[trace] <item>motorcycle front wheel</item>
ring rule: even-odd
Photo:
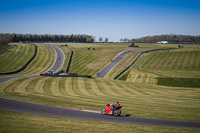
[[[105,109],[101,111],[101,114],[104,115],[106,114],[106,109]]]

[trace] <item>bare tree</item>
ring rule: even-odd
[[[99,42],[102,42],[103,40],[103,38],[101,37],[99,37]]]
[[[120,39],[120,42],[123,42],[124,40],[125,39]]]
[[[107,43],[109,39],[107,38],[105,38],[104,42]]]

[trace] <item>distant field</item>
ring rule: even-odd
[[[9,81],[0,85],[0,96],[8,98],[17,100],[30,102],[59,107],[67,107],[80,108],[85,107],[85,109],[96,110],[100,111],[104,108],[106,104],[118,101],[122,104],[122,115],[130,114],[133,117],[138,117],[160,119],[174,120],[189,121],[193,121],[200,122],[200,110],[199,106],[200,102],[199,98],[200,96],[200,89],[187,88],[183,88],[163,87],[154,85],[144,84],[131,83],[117,80],[91,79],[81,78],[68,78],[34,77],[29,77],[27,78],[22,78]]]

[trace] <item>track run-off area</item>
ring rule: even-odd
[[[139,83],[134,86],[130,83],[125,84],[124,82],[117,82],[110,80],[106,81],[99,79],[67,78],[69,79],[60,78],[40,77],[33,75],[17,75],[9,77],[1,77],[0,82],[3,86],[0,91],[9,94],[16,92],[23,94],[21,95],[28,94],[38,94],[42,96],[46,96],[50,98],[62,99],[67,98],[68,101],[72,97],[72,103],[76,104],[79,100],[79,96],[82,101],[81,105],[85,103],[86,105],[90,103],[95,104],[95,99],[99,100],[103,97],[112,96],[109,98],[101,101],[100,104],[109,101],[113,99],[118,99],[128,101],[129,99],[133,99],[137,102],[142,99],[142,102],[146,102],[145,97],[153,96],[157,97],[153,100],[149,99],[152,105],[155,99],[157,99],[166,93],[167,94],[171,94],[175,96],[179,96],[179,94],[173,94],[173,89],[169,89],[168,91],[163,90],[163,87],[158,93],[157,90],[160,87],[155,87],[155,89],[148,89],[150,88],[154,88],[154,86],[145,85],[140,88],[140,87]],[[125,116],[119,117],[105,116],[95,113],[73,110],[64,108],[60,108],[38,104],[36,104],[7,99],[8,95],[7,98],[0,98],[0,108],[2,109],[19,112],[48,116],[70,118],[97,121],[113,122],[122,123],[144,125],[163,126],[172,127],[195,128],[200,128],[200,123],[194,122],[190,122],[167,120],[149,119],[134,117],[129,117]],[[135,52],[144,51],[144,49],[138,49],[136,50],[129,50],[122,52],[116,57],[111,61],[103,68],[94,77],[99,77],[103,78],[109,72],[126,56],[131,52]],[[59,70],[62,66],[64,64],[65,56],[62,50],[54,45],[48,45],[55,50],[56,55],[57,55],[53,65],[47,71],[51,70],[55,72]],[[19,83],[18,89],[10,90],[17,84],[15,83]],[[179,92],[183,94],[187,93],[186,89]],[[25,86],[25,90],[20,88],[20,86]],[[145,91],[140,91],[143,87]],[[166,96],[166,100],[171,96]],[[94,96],[98,96],[98,98],[94,98]],[[128,106],[127,103],[123,105]],[[71,103],[66,103],[69,105]]]

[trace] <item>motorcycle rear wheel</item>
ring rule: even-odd
[[[121,112],[121,110],[114,110],[114,116],[120,116]]]

